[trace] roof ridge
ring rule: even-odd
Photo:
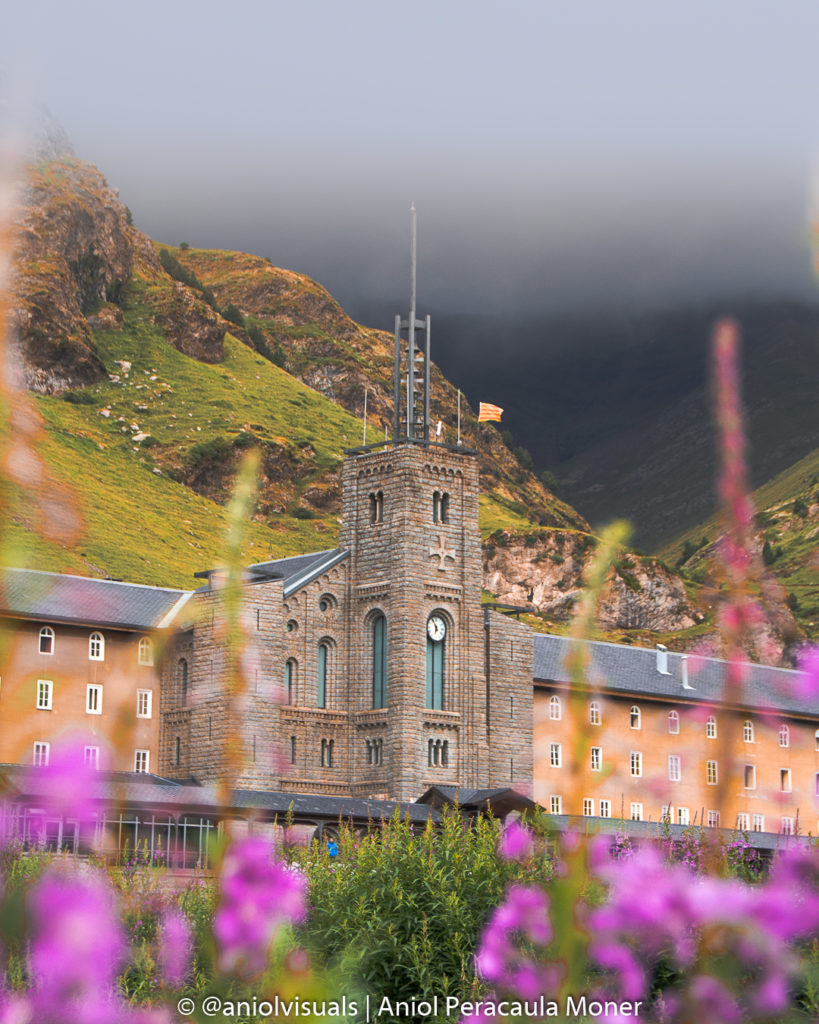
[[[84,576],[68,573],[61,573],[15,567],[5,567],[4,572],[10,572],[32,574],[60,578],[78,579],[89,582],[98,583],[113,584],[128,587],[161,591],[167,593],[176,593],[180,595],[187,593],[193,593],[194,591],[181,588],[162,587],[126,581]]]

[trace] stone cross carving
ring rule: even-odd
[[[439,543],[437,548],[433,547],[428,548],[430,557],[438,557],[440,561],[439,560],[438,571],[447,571],[452,567],[446,564],[446,559],[450,558],[454,564],[456,557],[455,552],[447,549],[445,538],[440,534],[438,538]]]

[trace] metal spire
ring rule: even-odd
[[[401,430],[401,382],[404,377],[406,381],[405,414],[404,423],[406,430],[405,435],[408,439],[427,441],[429,437],[429,377],[430,355],[430,316],[421,321],[416,316],[417,296],[417,276],[416,271],[417,253],[416,210],[413,202],[410,209],[410,310],[406,322],[396,315],[395,322],[394,410],[394,440],[398,441]],[[425,328],[425,344],[423,349],[416,344],[416,332],[418,328]],[[407,330],[406,363],[402,368],[402,331]]]

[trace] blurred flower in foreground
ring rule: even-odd
[[[819,647],[811,647],[802,652],[798,665],[799,673],[794,686],[795,695],[802,699],[811,699],[819,697]]]
[[[611,886],[608,901],[590,915],[591,957],[609,973],[606,996],[624,1000],[645,1000],[660,976],[669,979],[657,996],[662,1020],[672,1022],[702,1019],[712,1024],[766,1019],[788,1008],[791,985],[800,968],[790,944],[819,934],[819,863],[815,852],[801,847],[780,853],[766,884],[751,886],[737,880],[695,876],[683,865],[666,865],[656,849],[645,845],[630,860],[607,863],[598,873]],[[668,967],[659,977],[655,972],[660,961]]]
[[[561,972],[557,965],[540,962],[518,947],[519,938],[544,949],[552,941],[553,933],[550,921],[548,896],[540,888],[514,885],[508,890],[504,901],[494,912],[485,929],[475,961],[478,974],[496,987],[517,993],[523,1000],[535,1000],[540,996],[555,993],[560,982]]]
[[[69,819],[75,819],[80,823],[87,823],[94,820],[97,807],[94,790],[100,779],[99,772],[91,765],[84,762],[84,745],[81,739],[57,746],[52,752],[49,764],[35,769],[35,777],[43,783],[42,797],[51,812]]]
[[[507,860],[525,860],[532,856],[534,849],[532,834],[527,828],[516,821],[512,821],[505,829],[500,840],[498,851],[501,857]]]
[[[251,836],[233,843],[224,857],[219,881],[220,901],[215,915],[213,928],[219,949],[219,968],[224,973],[233,973],[245,979],[256,977],[267,968],[269,948],[279,927],[285,923],[302,921],[306,914],[306,879],[300,872],[273,860],[273,846],[263,838]]]
[[[184,915],[178,909],[172,909],[165,912],[161,921],[159,937],[159,964],[163,981],[169,988],[176,988],[182,985],[190,971],[192,951],[192,936],[190,927]]]

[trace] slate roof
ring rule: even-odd
[[[596,641],[589,643],[590,658],[589,679],[591,687],[617,692],[711,705],[721,702],[727,662],[719,659],[690,656],[688,660],[688,688],[684,688],[682,676],[683,655],[668,651],[668,675],[657,672],[657,650]],[[793,691],[800,673],[790,670],[748,663],[744,666],[747,673],[741,701],[731,702],[752,709],[771,709],[814,717],[819,716],[819,701],[800,698]],[[535,682],[570,682],[564,662],[570,650],[578,641],[565,637],[534,633],[533,675]]]
[[[54,622],[71,622],[125,629],[147,630],[163,627],[188,600],[192,591],[146,586],[137,584],[21,569],[8,569],[3,572],[0,588],[0,612],[17,617]]]
[[[437,821],[441,815],[427,805],[370,799],[294,793],[282,791],[235,790],[231,796],[231,809],[235,811],[260,811],[264,816],[287,815],[289,811],[296,821],[336,823],[339,819],[375,822],[391,818],[397,811],[414,822],[425,822],[430,818]],[[91,798],[111,806],[115,805],[165,810],[169,813],[195,813],[217,816],[221,810],[216,787],[200,785],[190,781],[178,782],[147,773],[113,772],[99,772],[89,786]],[[36,800],[50,792],[49,769],[33,769],[27,766],[6,764],[0,766],[0,777],[8,784],[7,796]]]
[[[347,557],[349,553],[344,549],[337,548],[251,565],[248,570],[252,574],[264,578],[284,578],[284,596],[287,597]]]
[[[468,811],[492,811],[499,817],[503,817],[513,810],[519,811],[530,810],[537,806],[532,800],[511,787],[481,789],[461,788],[453,786],[436,786],[431,787],[418,799],[418,803],[428,804],[437,808],[446,805],[453,806],[457,804],[460,809]]]

